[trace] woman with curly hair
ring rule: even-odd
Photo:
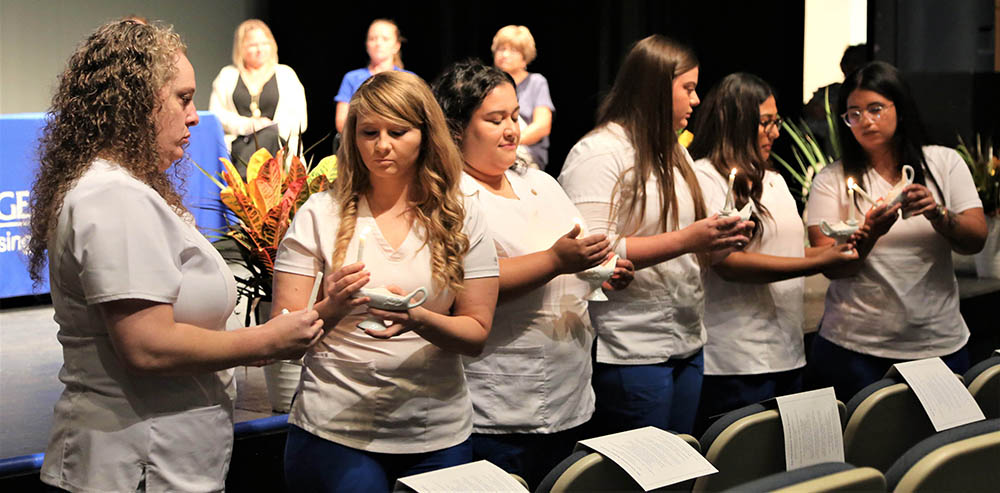
[[[45,483],[71,491],[222,491],[232,448],[233,380],[228,368],[270,358],[296,357],[321,337],[323,327],[315,311],[287,314],[255,328],[227,332],[224,326],[236,303],[233,275],[212,245],[198,232],[165,171],[183,157],[190,130],[199,120],[192,101],[195,90],[194,72],[179,36],[169,28],[124,21],[103,25],[78,48],[61,77],[41,142],[40,168],[33,187],[29,269],[33,279],[39,280],[47,255],[52,298],[65,360],[59,376],[66,388],[55,406],[51,436],[40,477]]]
[[[498,288],[496,252],[477,201],[459,195],[462,160],[448,132],[443,115],[428,87],[418,76],[403,72],[384,72],[364,82],[352,98],[338,158],[338,178],[332,190],[312,196],[298,212],[279,248],[275,269],[273,310],[297,309],[307,304],[309,288],[318,272],[325,276],[327,296],[316,305],[329,334],[306,355],[299,392],[292,406],[285,456],[286,482],[290,491],[388,491],[399,477],[471,461],[472,407],[462,368],[461,355],[479,355],[491,328]],[[359,291],[363,287],[385,287],[397,294],[427,288],[423,306],[395,312],[364,306],[371,300]],[[368,314],[389,323],[385,329],[356,328]]]

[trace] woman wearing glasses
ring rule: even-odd
[[[835,242],[820,232],[820,221],[832,223],[846,218],[850,207],[868,211],[855,242],[860,258],[826,272],[831,279],[819,334],[812,349],[810,367],[818,385],[834,385],[839,399],[847,399],[866,385],[879,379],[895,362],[940,356],[953,371],[963,373],[970,363],[964,347],[970,333],[959,311],[959,297],[950,252],[975,253],[982,249],[986,234],[985,217],[969,171],[957,153],[949,148],[928,145],[913,97],[896,68],[883,62],[872,62],[846,77],[837,105],[850,132],[840,132],[843,160],[826,168],[815,178],[807,207],[810,242],[817,247]],[[850,203],[845,181],[850,177],[875,200],[889,196],[904,179],[903,165],[913,167],[913,184],[903,187],[901,202],[888,201],[870,209],[859,191]]]
[[[735,251],[716,261],[705,275],[706,300],[711,300],[712,309],[706,310],[704,318],[708,339],[704,349],[705,370],[697,431],[708,424],[706,418],[773,397],[801,391],[805,355],[802,333],[804,277],[857,257],[848,244],[803,248],[804,228],[794,200],[782,176],[770,167],[769,158],[773,142],[777,139],[781,122],[772,88],[759,77],[745,73],[735,73],[724,78],[706,97],[694,128],[694,139],[690,148],[708,212],[723,211],[727,199],[728,177],[732,169],[738,170],[732,192],[733,204],[737,210],[752,200],[758,211],[753,221],[757,226],[754,237],[744,251]]]

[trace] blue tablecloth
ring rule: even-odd
[[[28,203],[31,186],[37,166],[38,138],[44,123],[44,113],[0,114],[0,298],[46,293],[50,290],[46,281],[36,288],[28,276],[25,257],[21,252],[28,240]],[[221,208],[218,187],[185,159],[179,165],[182,173],[185,204],[194,215],[198,225],[202,230],[219,229],[226,224]],[[200,124],[191,128],[192,135],[188,152],[189,158],[211,173],[216,174],[223,169],[218,157],[229,157],[219,120],[210,112],[199,112]]]

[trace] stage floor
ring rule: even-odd
[[[48,440],[54,404],[63,390],[58,374],[62,364],[61,347],[56,338],[58,328],[53,319],[53,309],[50,305],[0,310],[0,459],[43,452]],[[273,415],[267,400],[263,370],[255,367],[240,367],[236,369],[237,397],[235,419],[239,422]],[[242,316],[233,315],[239,317],[237,324],[242,322]]]

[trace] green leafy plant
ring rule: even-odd
[[[826,121],[828,132],[825,145],[831,152],[825,152],[823,147],[805,122],[801,120],[798,125],[793,122],[785,121],[781,124],[783,131],[792,138],[794,144],[791,148],[796,166],[772,152],[775,160],[784,167],[801,186],[800,200],[804,203],[808,200],[808,196],[814,176],[818,173],[827,165],[840,159],[841,153],[838,136],[839,131],[836,118],[832,113],[829,101],[829,87],[824,94]]]
[[[959,134],[957,137],[958,143],[956,150],[970,168],[977,191],[983,204],[984,212],[989,215],[996,215],[1000,206],[1000,169],[1000,159],[995,155],[991,140],[987,139],[984,147],[980,134],[976,133],[975,148],[970,148]]]

